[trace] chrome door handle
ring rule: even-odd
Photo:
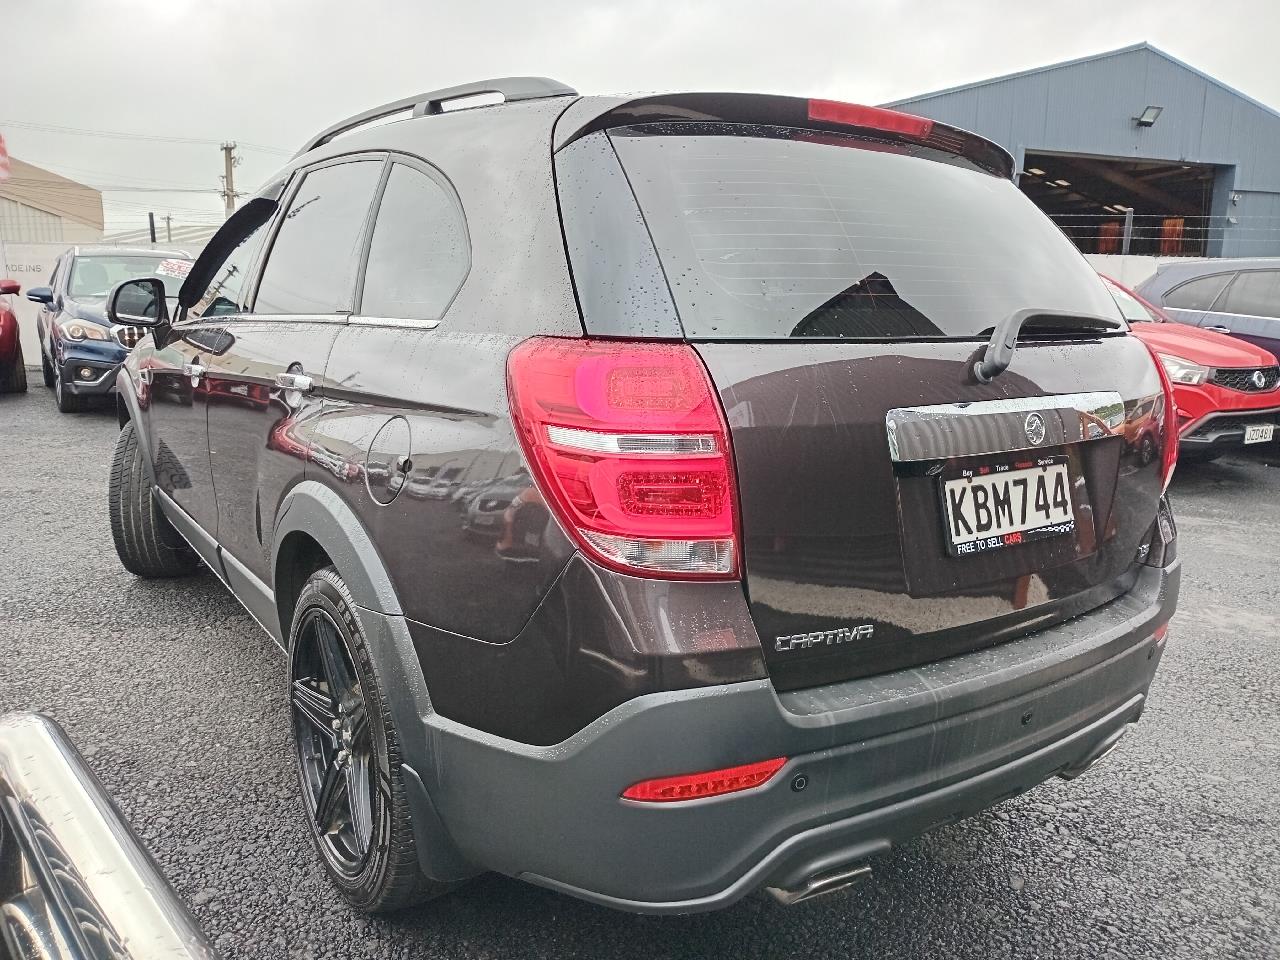
[[[197,363],[183,363],[183,375],[195,378],[200,378],[206,374],[207,368]]]
[[[293,390],[301,392],[310,392],[313,387],[313,381],[311,377],[302,374],[282,373],[276,375],[275,382],[278,387],[288,390]]]
[[[1229,334],[1232,332],[1229,328],[1219,325],[1209,325],[1202,328],[1210,331],[1223,334]]]

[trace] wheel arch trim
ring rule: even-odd
[[[150,438],[133,382],[130,376],[121,368],[120,373],[125,374],[116,376],[117,404],[117,419],[119,428],[123,429],[127,422],[132,422],[139,447],[142,453],[143,466],[147,482],[153,487],[156,483]]]
[[[314,480],[304,480],[291,489],[280,505],[272,554],[273,585],[278,582],[282,548],[290,534],[301,533],[317,543],[343,579],[357,604],[357,613],[401,747],[404,785],[422,869],[432,879],[444,882],[466,878],[480,872],[459,853],[431,798],[438,768],[426,721],[434,713],[422,668],[388,572],[366,529],[349,505],[336,492]],[[281,610],[282,632],[287,644],[290,631]]]

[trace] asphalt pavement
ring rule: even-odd
[[[42,709],[61,721],[225,958],[755,957],[821,958],[1046,957],[1061,958],[1280,957],[1280,467],[1255,456],[1180,468],[1172,492],[1185,564],[1181,604],[1143,722],[1104,764],[1073,783],[1053,781],[973,819],[941,830],[877,859],[873,879],[849,892],[786,908],[755,898],[720,913],[682,918],[634,918],[500,877],[487,876],[417,911],[378,920],[357,915],[329,888],[305,833],[290,747],[285,664],[280,651],[211,575],[160,584],[137,581],[117,563],[108,526],[105,485],[117,427],[110,411],[61,416],[36,376],[27,396],[0,396],[0,709]]]

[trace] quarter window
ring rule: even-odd
[[[1209,310],[1232,276],[1231,274],[1220,274],[1191,280],[1177,287],[1164,297],[1164,305],[1171,308],[1204,311]]]
[[[1280,271],[1248,271],[1239,273],[1229,289],[1224,300],[1217,308],[1217,312],[1264,317],[1280,317]]]
[[[397,162],[392,168],[380,206],[372,238],[362,294],[361,313],[372,317],[440,319],[464,279],[469,265],[468,239],[462,213],[451,192],[426,173]]]
[[[258,314],[333,314],[351,309],[356,273],[367,216],[383,166],[382,160],[351,161],[308,172],[293,197],[269,253],[255,299],[254,312]]]

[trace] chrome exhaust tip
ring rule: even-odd
[[[816,876],[808,880],[803,886],[796,889],[787,889],[776,887],[767,887],[766,891],[780,904],[788,906],[821,896],[845,890],[861,881],[870,877],[872,871],[869,865],[861,865]]]

